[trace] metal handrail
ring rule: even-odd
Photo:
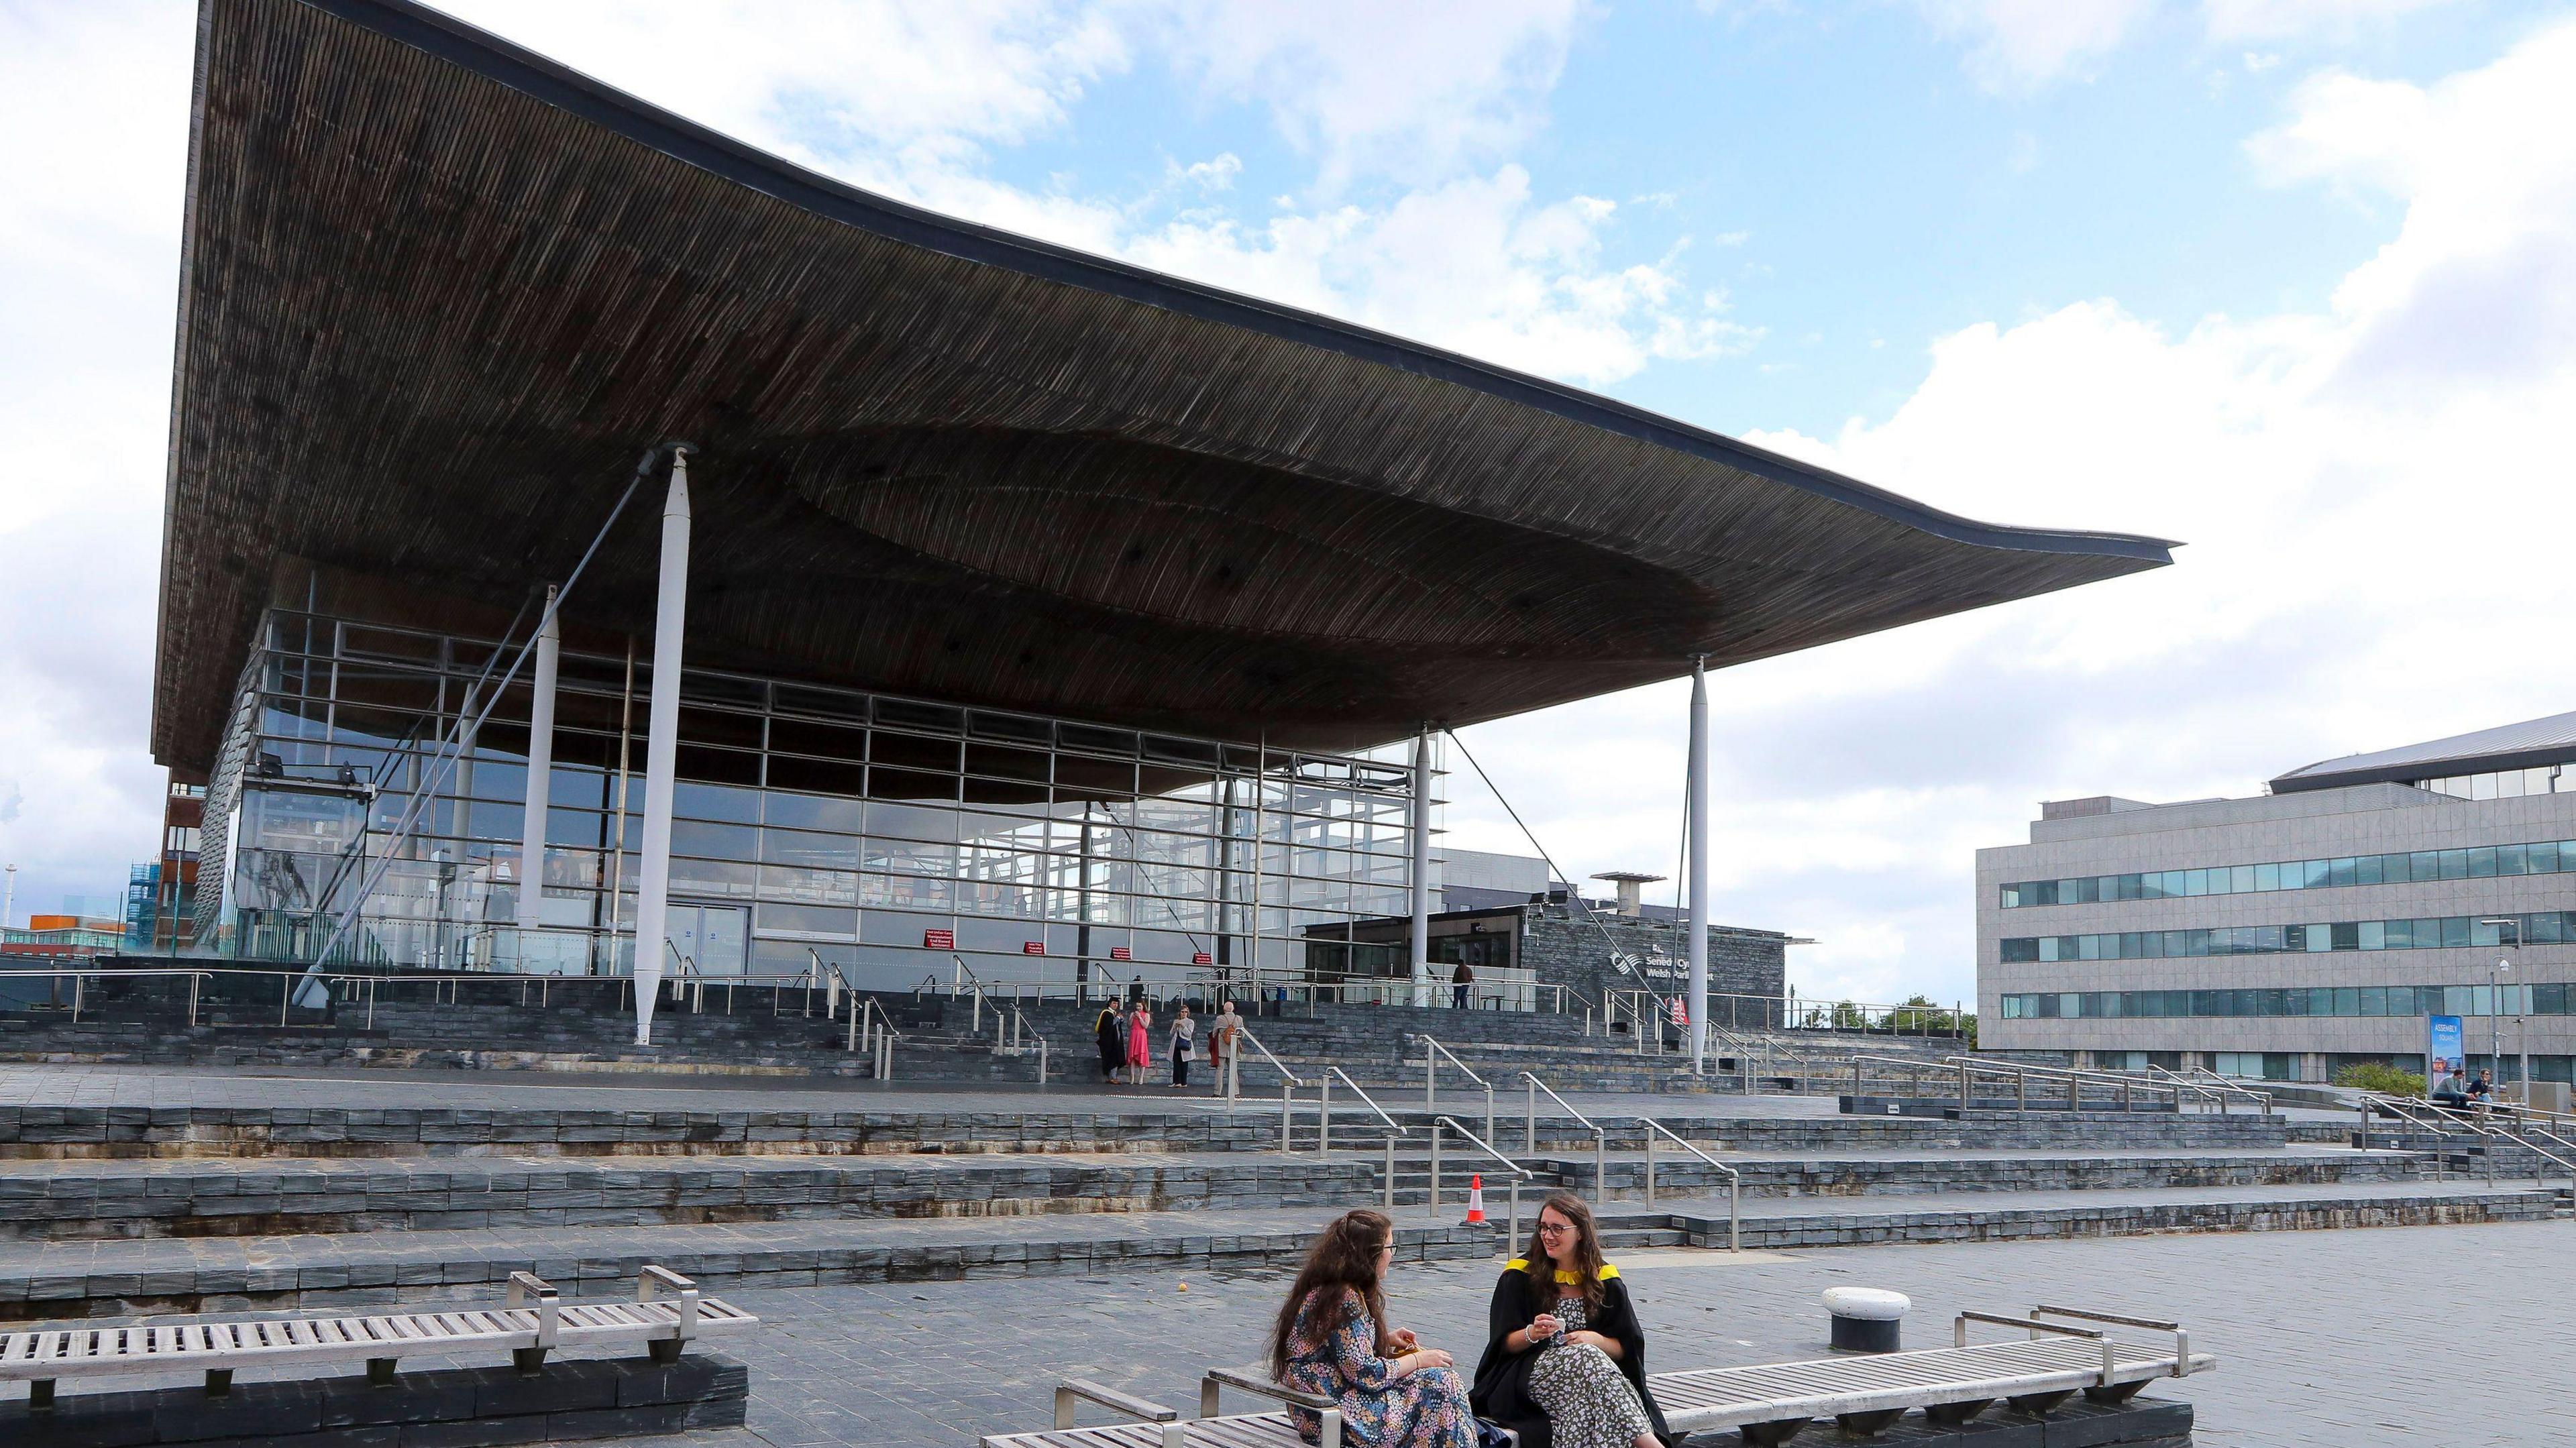
[[[2569,1173],[2572,1185],[2576,1185],[2576,1145],[2544,1128],[2528,1127],[2518,1132],[2501,1123],[2506,1119],[2493,1110],[2443,1108],[2421,1099],[2367,1092],[2361,1100],[2363,1146],[2367,1147],[2370,1114],[2374,1108],[2383,1108],[2407,1122],[2445,1136],[2460,1132],[2509,1141]],[[2547,1138],[2568,1152],[2566,1156],[2528,1140],[2525,1131]],[[2490,1185],[2494,1179],[2492,1151],[2485,1153]]]
[[[1396,1165],[1395,1144],[1399,1138],[1409,1135],[1407,1128],[1397,1122],[1344,1071],[1337,1066],[1327,1066],[1319,1080],[1318,1156],[1328,1153],[1331,1122],[1331,1083],[1337,1076],[1360,1098],[1388,1129],[1388,1133],[1382,1140],[1384,1159],[1382,1170],[1382,1206],[1391,1215],[1395,1206]]]
[[[2211,1072],[2203,1070],[2180,1072],[2149,1064],[2145,1073],[2152,1078],[2165,1079],[2192,1086],[2217,1095],[2220,1113],[2226,1114],[2226,1099],[2233,1096],[2242,1096],[2252,1099],[2264,1115],[2272,1114],[2272,1097],[2270,1093],[2252,1089]]]
[[[1606,1197],[1607,1188],[1606,1167],[1606,1130],[1568,1102],[1531,1071],[1524,1070],[1520,1074],[1530,1087],[1526,1120],[1526,1148],[1533,1155],[1537,1152],[1536,1131],[1536,1093],[1543,1092],[1562,1109],[1595,1134],[1596,1151],[1595,1190]]]
[[[1238,1024],[1236,1028],[1238,1039],[1250,1043],[1278,1072],[1282,1079],[1282,1117],[1279,1149],[1282,1155],[1294,1155],[1293,1134],[1294,1092],[1304,1086],[1304,1081],[1261,1042],[1248,1026]],[[1230,1103],[1236,1098],[1229,1096]]]
[[[1337,1077],[1357,1095],[1391,1132],[1399,1136],[1408,1135],[1409,1131],[1388,1114],[1366,1091],[1338,1066],[1329,1066],[1325,1068],[1322,1085],[1328,1099],[1330,1079]]]
[[[1446,1124],[1513,1174],[1509,1180],[1509,1227],[1506,1242],[1507,1249],[1519,1242],[1519,1189],[1522,1179],[1535,1179],[1536,1173],[1511,1160],[1487,1141],[1446,1115],[1433,1117],[1429,1135],[1430,1146],[1427,1191],[1427,1208],[1429,1216],[1438,1217],[1440,1201],[1440,1127]]]
[[[1645,1203],[1650,1209],[1655,1201],[1654,1147],[1656,1134],[1664,1136],[1724,1175],[1728,1184],[1730,1223],[1729,1251],[1740,1251],[1740,1200],[1741,1176],[1738,1170],[1721,1162],[1694,1144],[1674,1133],[1651,1117],[1640,1115],[1637,1119],[1648,1129],[1645,1139]]]
[[[1488,1136],[1494,1134],[1494,1087],[1429,1033],[1419,1033],[1425,1047],[1425,1108],[1427,1113],[1436,1111],[1436,1062],[1438,1056],[1446,1056],[1459,1070],[1484,1089],[1486,1096],[1486,1126]]]

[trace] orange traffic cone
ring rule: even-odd
[[[1481,1225],[1486,1223],[1487,1219],[1481,1195],[1481,1174],[1476,1174],[1471,1177],[1471,1182],[1466,1220],[1466,1225]]]

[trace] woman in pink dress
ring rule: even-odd
[[[1151,1058],[1150,1038],[1152,1019],[1150,1008],[1145,1002],[1140,1001],[1128,1020],[1130,1032],[1127,1053],[1131,1084],[1145,1085]]]

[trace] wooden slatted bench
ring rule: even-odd
[[[229,1393],[234,1372],[242,1367],[363,1360],[372,1381],[391,1382],[400,1357],[507,1348],[521,1371],[535,1371],[558,1346],[641,1342],[655,1362],[673,1362],[696,1337],[741,1332],[757,1325],[758,1318],[716,1298],[702,1296],[692,1281],[652,1264],[641,1271],[633,1302],[563,1303],[552,1286],[528,1272],[512,1272],[502,1305],[361,1316],[139,1326],[128,1325],[0,1333],[0,1381],[28,1381],[32,1406],[51,1407],[58,1379],[201,1370],[210,1396]]]
[[[2080,1390],[2096,1403],[2124,1403],[2155,1378],[2183,1376],[2216,1367],[2214,1355],[2192,1353],[2180,1324],[2043,1305],[2024,1319],[1968,1311],[1957,1316],[1953,1347],[1823,1360],[1652,1374],[1648,1379],[1669,1425],[1677,1434],[1738,1428],[1745,1443],[1765,1448],[1786,1442],[1816,1418],[1833,1417],[1845,1432],[1867,1436],[1888,1428],[1909,1409],[1921,1409],[1934,1425],[1959,1426],[2001,1399],[2024,1413],[2044,1414]],[[2070,1326],[2052,1317],[2142,1328],[2172,1334],[2172,1345],[2149,1346],[2116,1340],[2100,1329]],[[1971,1322],[2020,1328],[2029,1340],[1969,1345]]]
[[[2192,1352],[2180,1324],[2043,1305],[2023,1319],[1973,1312],[1959,1314],[1950,1348],[1752,1366],[1653,1373],[1647,1379],[1675,1435],[1736,1428],[1747,1445],[1781,1445],[1817,1418],[1832,1417],[1846,1433],[1867,1436],[1886,1430],[1910,1409],[1921,1409],[1934,1425],[1961,1426],[2000,1400],[2027,1414],[2046,1414],[2079,1391],[2101,1404],[2124,1403],[2156,1378],[2184,1376],[2216,1367],[2214,1355]],[[1322,1420],[1319,1448],[1340,1448],[1342,1419],[1331,1400],[1230,1370],[1212,1368],[1203,1380],[1198,1418],[1084,1380],[1067,1380],[1056,1389],[1054,1427],[1048,1431],[984,1436],[980,1448],[1307,1448],[1288,1411],[1220,1416],[1219,1389],[1229,1387],[1316,1412]],[[2145,1345],[2113,1339],[2105,1330],[2052,1319],[2140,1328],[2171,1334],[2171,1345]],[[1971,1322],[2019,1328],[2028,1340],[1969,1345]],[[1126,1420],[1106,1425],[1075,1426],[1074,1411],[1087,1401]]]

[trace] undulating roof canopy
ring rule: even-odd
[[[690,439],[697,520],[687,644],[690,660],[1151,728],[1323,748],[1382,742],[1429,720],[1464,724],[1677,675],[1701,651],[1720,666],[2168,563],[2155,539],[1981,525],[1609,400],[1353,326],[920,211],[800,170],[405,0],[204,0],[187,212],[153,737],[164,763],[206,766],[276,560],[298,556],[451,594],[510,600],[569,569],[649,444]],[[581,625],[650,631],[659,498],[631,511],[566,610]]]

